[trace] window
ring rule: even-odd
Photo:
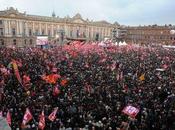
[[[46,34],[45,33],[44,29],[43,31],[42,29],[42,35]]]
[[[4,45],[4,40],[2,39],[0,39],[0,45]]]
[[[24,41],[24,44],[28,43],[27,42],[26,38]]]
[[[35,31],[35,35],[39,35],[39,32],[37,28]]]
[[[0,28],[0,36],[3,36],[3,28]]]
[[[73,31],[71,29],[70,33],[70,37],[74,36],[73,35]]]
[[[173,40],[173,37],[170,37],[171,40]]]
[[[27,35],[26,34],[26,29],[23,29],[23,36]]]
[[[99,41],[99,33],[96,33],[95,38],[96,41]]]
[[[48,36],[51,36],[51,32],[52,31],[48,30]]]
[[[80,34],[78,29],[77,31],[77,38],[78,38]]]
[[[85,39],[86,35],[85,32],[83,32],[83,36]]]
[[[13,40],[13,45],[16,45],[16,39]]]
[[[30,28],[29,30],[29,36],[33,35],[32,34],[32,30]]]
[[[4,21],[0,20],[0,25],[4,23],[2,22]]]
[[[14,28],[12,28],[12,35],[15,36],[16,34],[16,29]]]
[[[54,30],[54,37],[56,34],[56,30]]]
[[[32,45],[33,40],[31,38],[30,41],[30,45]]]

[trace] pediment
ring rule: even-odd
[[[83,23],[85,22],[81,19],[76,19],[72,21],[75,23]]]
[[[12,13],[13,14],[9,14],[10,17],[17,17],[17,15]]]
[[[4,16],[11,17],[15,18],[14,17],[20,18],[25,16],[25,13],[22,13],[18,12],[17,8],[16,10],[13,8],[11,8],[5,11],[4,12]]]
[[[25,17],[25,15],[20,13],[12,13],[10,12],[5,14],[6,17],[17,18],[21,18]]]

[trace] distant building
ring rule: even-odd
[[[175,44],[175,34],[171,34],[170,32],[175,29],[175,27],[171,25],[167,25],[163,26],[151,25],[153,26],[138,26],[132,27],[126,26],[128,27],[123,27],[124,30],[126,30],[126,40],[128,43],[145,44]]]
[[[6,10],[0,11],[0,46],[14,46],[18,47],[29,46],[35,46],[36,42],[36,36],[41,35],[46,35],[49,37],[49,41],[54,44],[59,44],[58,38],[63,40],[63,33],[64,35],[64,39],[83,39],[88,41],[89,40],[102,40],[107,37],[112,39],[112,33],[114,28],[119,25],[115,23],[116,24],[112,24],[105,21],[94,21],[84,20],[81,16],[80,14],[76,14],[75,16],[71,18],[68,16],[64,18],[62,18],[56,17],[55,12],[53,12],[51,17],[44,16],[30,15],[29,15],[25,13],[20,13],[16,8],[15,10],[12,6]]]

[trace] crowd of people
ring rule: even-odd
[[[23,129],[30,130],[38,130],[39,116],[43,110],[46,118],[45,123],[45,130],[59,130],[70,129],[77,130],[81,129],[90,130],[169,130],[175,130],[175,50],[170,48],[167,49],[162,47],[136,47],[129,45],[121,47],[112,46],[104,47],[88,43],[73,42],[72,44],[56,48],[45,49],[33,48],[0,48],[0,110],[5,118],[8,111],[11,113],[11,126],[12,130],[17,130],[21,129],[21,125],[26,108],[28,108],[32,114],[33,118]],[[138,115],[133,119],[122,113],[123,108],[128,105],[131,105],[139,109]],[[9,65],[14,59],[18,64],[19,73],[22,80],[20,83],[16,76],[13,68]],[[55,83],[50,83],[43,79],[43,76],[49,75],[51,74],[55,74],[59,75]],[[47,118],[56,106],[58,109],[56,119],[52,122]],[[59,91],[54,95],[54,88],[57,87]],[[27,83],[23,80],[28,77]],[[66,81],[64,84],[61,82]]]

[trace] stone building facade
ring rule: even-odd
[[[161,26],[153,25],[151,26],[144,26],[128,27],[130,26],[122,28],[125,29],[127,34],[126,35],[126,39],[127,43],[146,44],[153,44],[151,43],[160,44],[175,44],[175,34],[171,34],[170,32],[175,29],[174,26],[170,25]]]
[[[22,13],[12,7],[10,7],[5,10],[1,11],[0,12],[0,46],[13,46],[20,47],[31,46],[35,46],[36,44],[36,36],[41,35],[45,35],[49,37],[49,39],[50,43],[55,44],[59,44],[58,39],[60,39],[60,32],[63,36],[64,33],[64,39],[74,39],[95,40],[102,40],[107,37],[110,38],[112,37],[113,28],[117,28],[118,25],[109,23],[105,21],[89,21],[88,19],[84,20],[81,16],[80,14],[76,14],[74,17],[70,18],[69,16],[62,18],[56,17],[54,13],[53,13],[51,17],[43,16],[31,15],[25,14],[27,13]]]

